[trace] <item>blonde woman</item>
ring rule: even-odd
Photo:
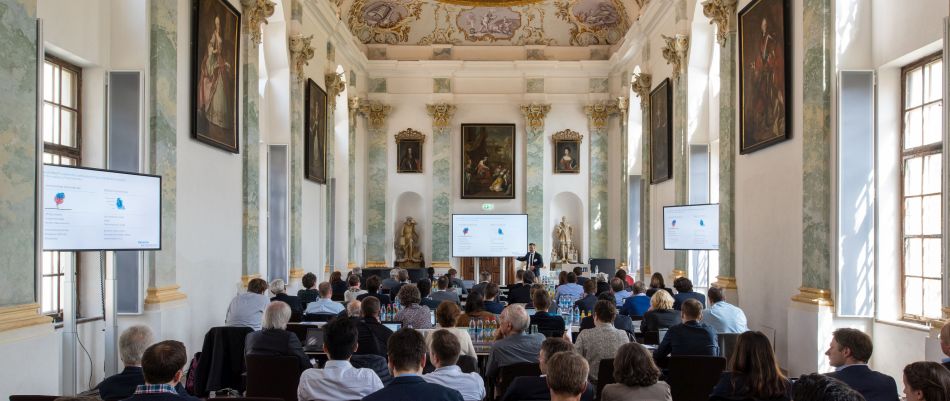
[[[666,329],[675,325],[681,323],[680,313],[673,309],[674,298],[666,291],[656,291],[651,298],[651,307],[644,315],[641,325],[641,333],[660,331],[660,329]]]

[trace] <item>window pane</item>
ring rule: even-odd
[[[941,142],[942,128],[942,102],[938,102],[924,107],[923,114],[923,134],[922,144],[924,145]]]
[[[906,74],[905,79],[906,90],[905,93],[905,108],[908,108],[920,105],[922,102],[922,88],[923,90],[922,68],[915,68]]]
[[[54,269],[53,265],[54,261],[53,252],[43,252],[42,257],[43,260],[41,272],[43,275],[54,274]]]
[[[920,198],[907,198],[905,201],[904,228],[904,235],[921,235],[921,202]]]
[[[905,291],[904,295],[905,309],[905,313],[914,315],[921,316],[923,311],[922,304],[922,292],[923,288],[922,279],[910,277],[905,277]]]
[[[924,317],[938,319],[942,317],[941,310],[941,284],[940,280],[928,279],[930,280],[924,280],[924,295],[923,299],[924,309]]]
[[[41,298],[42,312],[47,313],[55,311],[58,309],[55,303],[54,281],[58,278],[54,277],[43,277],[41,281]]]
[[[922,233],[925,235],[939,235],[941,231],[941,199],[940,195],[931,195],[923,198],[922,203]]]
[[[925,98],[927,102],[937,100],[942,98],[942,87],[941,89],[942,81],[942,61],[939,60],[928,65],[927,82],[925,93]]]
[[[904,149],[910,149],[921,146],[922,142],[922,109],[918,108],[905,112],[904,117]]]
[[[76,89],[77,83],[76,74],[68,70],[64,69],[61,72],[62,79],[61,86],[62,90],[61,95],[61,104],[65,106],[75,108],[77,103],[76,98],[77,93]]]
[[[55,143],[56,137],[56,133],[59,128],[58,117],[59,119],[58,107],[44,103],[43,112],[43,140],[46,142]]]
[[[63,165],[72,166],[76,166],[77,164],[77,160],[73,158],[67,157],[62,157],[59,164]]]
[[[915,196],[921,194],[922,166],[923,159],[920,157],[906,159],[904,169],[904,196]]]
[[[942,173],[941,171],[942,155],[938,153],[924,157],[923,168],[924,169],[922,178],[923,184],[923,194],[933,194],[941,192],[942,183],[941,182]]]
[[[44,83],[44,86],[48,84],[51,88],[52,92],[51,101],[55,103],[60,103],[60,76],[61,68],[54,64],[53,69],[52,80]]]
[[[64,109],[62,109],[61,141],[60,144],[72,147],[77,147],[76,138],[77,113]]]
[[[922,249],[922,240],[919,238],[910,238],[905,239],[904,260],[905,265],[904,270],[904,275],[921,276],[922,274],[922,269],[921,265],[922,257],[921,253]]]
[[[927,238],[923,240],[923,275],[926,277],[940,279],[941,275],[941,240],[937,238]]]

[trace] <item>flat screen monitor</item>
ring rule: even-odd
[[[161,177],[157,176],[126,173],[94,169],[53,165],[43,165],[43,249],[47,251],[153,250],[161,250]]]
[[[527,214],[454,214],[452,220],[452,249],[454,257],[500,257],[523,256],[527,253]]]
[[[719,250],[719,204],[704,204],[702,205],[672,206],[664,207],[663,216],[663,231],[664,249],[669,250]]]
[[[307,334],[306,341],[303,347],[305,351],[312,352],[318,352],[322,351],[324,343],[324,337],[322,328],[316,328],[312,327],[307,329]]]

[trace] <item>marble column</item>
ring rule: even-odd
[[[451,160],[452,139],[451,134],[451,122],[457,106],[445,103],[438,103],[426,105],[428,115],[432,118],[433,139],[432,146],[432,189],[433,193],[432,214],[432,246],[431,265],[436,268],[452,268],[451,261]]]
[[[617,98],[617,103],[620,116],[621,138],[621,147],[620,152],[621,156],[620,193],[620,237],[619,266],[626,267],[628,263],[629,252],[628,235],[629,190],[628,141],[628,123],[629,99],[625,96],[621,96]],[[622,76],[623,81],[627,82],[629,75],[625,72]]]
[[[640,264],[641,280],[652,273],[650,264],[651,228],[651,159],[650,95],[652,87],[652,79],[650,74],[640,73],[634,75],[634,80],[632,84],[632,89],[640,99],[642,118],[642,127],[641,140],[642,144],[641,169],[641,183],[640,232]]]
[[[310,44],[312,37],[305,37],[299,34],[290,36],[289,43],[293,73],[291,79],[290,104],[291,108],[290,153],[291,162],[290,185],[290,266],[289,278],[293,281],[300,279],[304,274],[302,255],[302,189],[304,177],[304,138],[305,132],[304,113],[305,91],[306,78],[302,68],[313,55],[313,49]],[[303,6],[300,0],[293,0],[291,4],[291,20],[293,25],[301,26],[303,18]]]
[[[359,105],[359,98],[354,97],[348,99],[348,118],[349,122],[348,143],[348,168],[349,172],[348,179],[348,245],[347,268],[357,267],[357,246],[359,242],[356,233],[356,142],[357,120]]]
[[[526,141],[526,178],[527,186],[524,207],[528,217],[528,237],[529,243],[535,243],[541,255],[551,250],[545,247],[544,222],[544,120],[551,108],[549,104],[530,103],[521,106],[522,113],[525,117]]]
[[[672,175],[674,186],[674,203],[678,205],[688,204],[689,196],[689,157],[688,130],[688,93],[687,62],[689,47],[689,36],[678,34],[672,37],[662,36],[667,43],[663,50],[663,55],[667,62],[673,66],[672,80],[673,90],[673,137],[672,141],[673,151],[673,168]],[[688,276],[688,251],[679,250],[674,252],[673,277]]]
[[[386,267],[386,229],[385,225],[387,182],[387,154],[386,121],[391,110],[391,106],[375,101],[362,101],[360,107],[360,113],[366,117],[369,129],[366,188],[366,231],[367,241],[365,253],[366,257],[366,267]]]
[[[942,270],[944,278],[942,282],[943,317],[946,324],[950,324],[950,218],[944,215],[942,230],[942,249],[943,261]],[[945,192],[950,190],[950,107],[943,107],[944,115],[943,124],[943,188]],[[944,94],[950,94],[950,47],[950,17],[944,19],[943,80]],[[950,210],[950,196],[944,195],[942,199],[944,212]]]
[[[149,155],[151,173],[162,176],[162,227],[161,234],[162,250],[147,253],[150,261],[149,265],[146,304],[157,304],[186,298],[185,294],[180,292],[176,280],[177,176],[177,148],[178,118],[187,118],[177,116],[178,94],[177,90],[178,76],[178,3],[171,1],[148,1],[150,20],[149,49],[149,112],[150,116]]]
[[[328,111],[325,122],[327,129],[327,137],[325,146],[326,154],[325,216],[325,234],[324,238],[325,246],[325,272],[336,270],[335,259],[335,243],[337,239],[336,234],[336,206],[334,191],[331,191],[331,182],[336,176],[334,165],[336,156],[335,145],[336,140],[335,119],[337,97],[341,95],[345,89],[345,82],[342,75],[334,72],[327,72],[324,78],[327,97]],[[333,49],[332,45],[328,44],[328,49]]]
[[[584,107],[588,120],[590,133],[589,172],[589,252],[583,260],[589,258],[603,258],[608,256],[608,221],[609,217],[608,202],[608,128],[609,118],[619,112],[616,101],[600,101]]]

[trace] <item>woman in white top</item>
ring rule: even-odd
[[[461,354],[478,358],[471,338],[466,328],[461,328],[455,327],[456,322],[461,314],[461,310],[456,303],[447,301],[439,304],[435,314],[435,318],[440,328],[447,330],[457,337],[461,346]],[[426,336],[426,343],[427,349],[431,348],[432,335]]]
[[[346,303],[356,300],[358,296],[367,293],[367,291],[360,289],[360,277],[356,275],[350,275],[347,280],[347,284],[349,288],[345,291],[344,295],[344,299]]]

